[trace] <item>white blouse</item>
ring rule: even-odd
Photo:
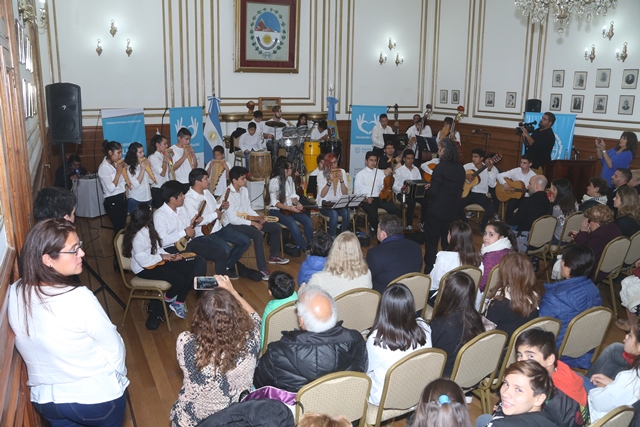
[[[146,170],[142,169],[140,165],[137,165],[134,174],[130,173],[129,167],[127,164],[126,173],[130,175],[131,187],[128,193],[128,198],[130,198],[140,202],[147,202],[152,200],[150,183],[153,182],[150,178]],[[141,182],[137,181],[140,173],[144,174]]]
[[[163,166],[164,158],[163,153],[157,151],[148,157],[148,159],[156,178],[157,184],[151,181],[151,187],[156,188],[161,188],[162,184],[171,179],[170,174],[169,166],[166,167],[165,176],[161,176]]]
[[[279,177],[273,177],[269,182],[270,208],[277,209],[275,204],[279,202],[279,192],[280,188]],[[285,205],[289,206],[293,206],[292,198],[298,200],[298,196],[295,190],[295,185],[291,177],[287,177],[285,184],[286,187],[285,192]]]
[[[152,247],[148,227],[143,228],[137,232],[134,238],[133,243],[131,262],[131,269],[135,275],[141,272],[144,268],[152,266],[162,261],[162,255],[168,253],[158,246],[156,253],[152,255],[151,251]]]
[[[118,180],[116,185],[114,185],[113,181],[116,175],[116,168],[107,161],[106,157],[105,157],[99,167],[98,171],[98,175],[100,179],[102,186],[103,190],[103,194],[105,198],[121,194],[125,192],[125,183],[124,179],[121,174]]]

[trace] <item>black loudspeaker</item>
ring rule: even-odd
[[[81,144],[82,130],[81,87],[71,83],[55,83],[45,86],[47,113],[50,132],[50,140],[51,144],[71,143]]]
[[[537,99],[529,99],[526,101],[525,112],[541,112],[542,102],[541,100]]]

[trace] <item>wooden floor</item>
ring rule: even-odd
[[[131,383],[127,390],[129,399],[124,426],[169,426],[169,412],[176,399],[182,384],[182,373],[176,361],[175,343],[179,333],[188,329],[188,320],[178,319],[175,315],[170,316],[172,331],[167,330],[166,324],[162,324],[156,331],[150,331],[145,328],[146,314],[140,301],[134,301],[125,325],[121,326],[124,311],[107,292],[100,292],[96,295],[123,338],[126,346],[128,377]],[[93,219],[76,218],[76,226],[86,252],[85,259],[96,272],[122,300],[126,301],[128,293],[123,283],[119,272],[114,272],[112,265],[113,253],[112,244],[113,234],[107,216]],[[243,278],[233,281],[234,286],[261,315],[269,297],[266,282],[254,282]],[[270,265],[271,270],[277,269],[288,272],[295,278],[304,259],[304,255],[293,259],[289,264],[281,266]],[[612,322],[605,340],[606,345],[615,342],[621,342],[624,337],[623,332],[615,327]],[[96,279],[83,271],[84,282],[95,291],[101,286]],[[473,421],[481,413],[479,401],[475,399],[469,406]],[[191,317],[196,305],[195,296],[191,293],[186,301]],[[473,237],[477,248],[481,247],[481,236],[477,232]],[[397,427],[407,425],[403,419],[392,424]],[[609,299],[605,293],[601,291],[606,306]],[[208,273],[213,274],[213,268],[209,262]],[[376,245],[375,238],[371,245]],[[255,268],[252,260],[250,265]]]

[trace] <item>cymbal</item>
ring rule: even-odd
[[[265,126],[276,128],[281,128],[286,127],[286,123],[285,123],[281,121],[277,122],[272,120],[271,121],[267,121],[265,124]]]

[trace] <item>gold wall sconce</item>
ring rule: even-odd
[[[389,37],[388,47],[390,51],[393,50],[396,46],[396,41]]]
[[[25,0],[19,0],[18,5],[18,13],[22,20],[24,25],[28,22],[41,28],[46,26],[47,22],[47,17],[46,10],[42,7],[37,10],[30,4],[25,4]],[[38,18],[38,11],[40,12],[40,16]]]
[[[127,43],[125,52],[127,53],[128,57],[130,57],[133,51],[130,40],[131,39],[127,39]]]
[[[399,53],[398,52],[395,61],[396,66],[402,65],[404,62],[404,57],[400,57]]]
[[[114,20],[111,20],[110,30],[109,31],[113,38],[116,34],[118,30],[116,24]]]
[[[619,49],[616,49],[616,51],[615,56],[618,61],[620,61],[624,62],[627,58],[628,57],[627,50],[627,43],[626,41],[623,45],[623,48],[621,53]]]
[[[382,65],[387,62],[387,55],[380,51],[380,55],[378,61],[380,64],[381,65]]]
[[[102,39],[97,39],[97,43],[96,52],[98,56],[101,56],[101,54],[103,51],[101,40]]]
[[[585,60],[590,60],[592,63],[596,57],[595,50],[595,45],[592,44],[590,54],[588,48],[585,48],[585,51],[584,56]]]
[[[608,38],[610,41],[614,35],[614,23],[615,22],[611,21],[610,24],[608,31],[606,26],[604,26],[602,30],[602,34],[603,38]]]

